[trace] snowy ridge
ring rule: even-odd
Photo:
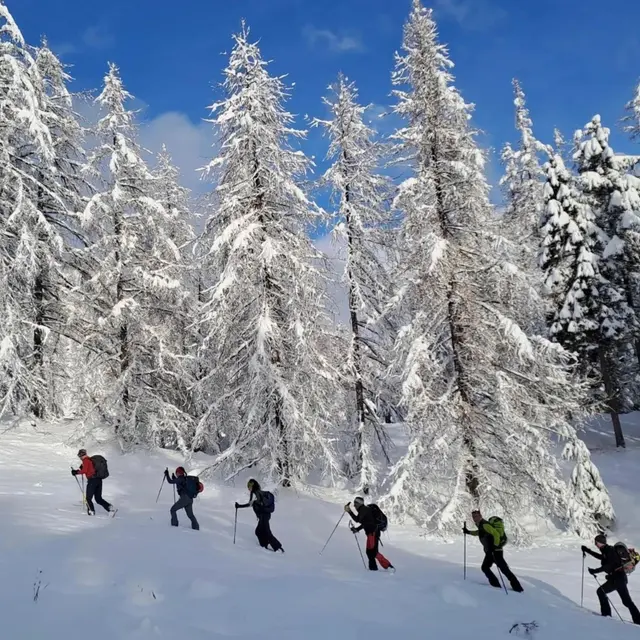
[[[287,549],[284,555],[260,550],[253,535],[255,521],[251,512],[239,512],[237,545],[232,545],[234,500],[247,496],[243,479],[234,487],[221,487],[209,480],[195,507],[202,529],[192,533],[183,515],[179,530],[169,527],[170,488],[165,486],[157,506],[155,500],[164,467],[182,463],[176,454],[158,453],[120,455],[106,447],[94,448],[108,456],[111,476],[105,483],[105,495],[120,508],[115,520],[102,514],[90,519],[82,513],[78,488],[68,471],[77,447],[63,444],[60,426],[26,427],[4,432],[0,449],[0,497],[3,516],[0,526],[3,613],[1,629],[6,640],[64,640],[90,628],[92,640],[118,640],[185,637],[194,640],[217,638],[341,639],[398,637],[411,640],[438,636],[452,639],[506,637],[513,623],[537,620],[537,637],[548,640],[582,637],[588,640],[635,637],[638,629],[598,618],[579,608],[581,558],[574,538],[554,538],[550,546],[524,550],[509,547],[507,557],[526,588],[522,596],[490,588],[479,571],[480,549],[469,539],[467,582],[462,579],[462,538],[449,544],[419,537],[417,528],[391,525],[382,549],[398,569],[395,575],[365,572],[345,519],[321,557],[319,552],[340,515],[347,494],[333,492],[322,499],[288,490],[279,490],[272,527]],[[617,497],[617,481],[628,477],[636,456],[631,451],[625,471],[608,464],[605,457],[623,459],[614,452],[597,459]],[[585,583],[585,607],[596,609],[593,581]],[[632,595],[640,596],[638,577],[631,577]],[[633,527],[628,536],[640,538],[640,529]],[[204,458],[193,464],[205,467]]]

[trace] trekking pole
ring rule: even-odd
[[[582,558],[582,564],[581,585],[581,597],[580,606],[583,607],[584,597],[584,589],[585,567],[585,555],[583,551]]]
[[[238,510],[236,507],[235,511],[234,526],[233,543],[235,546],[236,542],[237,520],[238,516]]]
[[[367,569],[367,566],[363,556],[360,544],[358,539],[357,534],[354,534],[354,539],[355,537],[356,542],[365,570]]]
[[[496,566],[497,569],[502,583],[502,585],[506,594],[508,595],[509,593],[507,589],[503,575],[500,569]]]
[[[156,504],[157,504],[163,488],[164,482],[165,484],[166,477],[164,474],[163,477],[160,489],[159,490],[156,500]]]
[[[605,593],[605,595],[610,605],[616,613],[619,618],[621,622],[626,623],[613,603],[609,597],[609,595]],[[593,574],[594,579],[598,585],[598,586],[601,590],[601,585],[596,576],[594,575]]]
[[[464,539],[464,543],[463,548],[464,546],[463,561],[463,579],[466,580],[467,568],[467,537],[466,533],[463,535]],[[466,531],[466,520],[464,524],[464,528]]]
[[[323,551],[325,550],[334,534],[341,522],[346,512],[343,511],[342,515],[341,516],[330,535],[322,549],[318,555],[322,555]]]

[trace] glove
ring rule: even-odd
[[[462,530],[464,535],[468,535],[470,533],[465,523]]]
[[[167,479],[169,478],[169,474],[168,469],[169,468],[165,469],[164,474]]]
[[[77,476],[78,474],[78,470],[74,469],[71,469],[71,472],[72,476]]]
[[[358,531],[355,527],[351,526],[350,525],[350,529],[353,534],[357,534],[358,532]]]
[[[594,576],[598,573],[597,569],[592,568],[588,568],[588,573],[593,576]]]
[[[586,546],[583,545],[581,548],[582,554],[584,558],[589,550]]]
[[[238,509],[240,506],[238,502],[235,502],[235,509]]]
[[[350,504],[352,503],[348,503],[344,506],[344,510],[346,513],[350,513]]]

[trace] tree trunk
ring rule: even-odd
[[[43,271],[40,269],[35,279],[33,287],[33,295],[35,310],[34,324],[36,325],[33,331],[34,361],[34,368],[38,373],[38,377],[42,378],[44,367],[44,333],[43,326],[45,314],[44,306],[45,296],[45,280]],[[40,389],[34,393],[32,400],[32,410],[35,417],[42,419],[45,417],[45,409],[42,399],[42,393],[46,391],[45,381],[42,379],[42,385]]]
[[[115,253],[115,258],[118,270],[118,277],[116,285],[116,303],[120,303],[124,298],[124,281],[122,257],[121,252],[121,240],[123,232],[123,222],[120,212],[116,212],[114,218],[114,229],[116,238],[117,246]],[[119,371],[121,379],[125,376],[130,364],[130,356],[128,328],[126,320],[122,319],[118,333],[119,349]],[[123,381],[123,385],[121,398],[125,415],[127,417],[129,407],[130,395],[128,384]],[[119,423],[116,426],[116,433],[119,433]]]
[[[607,401],[607,407],[612,421],[616,443],[616,447],[626,447],[626,445],[622,429],[619,415],[620,411],[620,406],[619,389],[614,380],[610,358],[610,354],[606,345],[600,345],[598,350],[601,373]]]

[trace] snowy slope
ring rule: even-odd
[[[89,518],[82,513],[79,490],[68,470],[78,446],[62,445],[57,425],[48,434],[29,426],[3,433],[0,448],[0,569],[1,637],[7,640],[68,640],[71,636],[103,640],[156,638],[202,640],[215,638],[258,639],[411,639],[440,637],[453,640],[508,637],[513,623],[536,620],[540,626],[536,636],[548,640],[582,636],[585,640],[637,637],[637,628],[596,617],[579,608],[581,559],[575,540],[555,538],[548,545],[528,550],[510,549],[508,557],[523,580],[525,594],[507,594],[487,586],[478,568],[480,551],[470,539],[468,581],[462,581],[462,538],[449,545],[419,537],[417,530],[392,525],[383,550],[398,569],[395,575],[366,572],[345,521],[322,556],[318,553],[339,516],[347,495],[320,498],[281,490],[272,527],[286,549],[285,555],[266,552],[257,547],[253,533],[255,521],[250,509],[239,513],[237,545],[232,544],[234,501],[247,498],[243,480],[236,488],[208,486],[195,507],[202,531],[192,532],[184,515],[179,530],[169,527],[170,488],[155,502],[164,467],[181,463],[177,457],[162,453],[119,456],[107,447],[99,450],[108,456],[112,477],[105,482],[105,497],[119,506],[118,516]],[[637,467],[637,450],[614,456],[618,468],[627,457],[629,469]],[[585,606],[596,608],[593,582],[586,582]],[[636,576],[631,593],[640,601],[640,578]],[[627,534],[640,540],[640,530],[631,523]],[[38,599],[34,602],[34,584],[42,582]],[[623,486],[615,485],[613,493],[627,496]]]

